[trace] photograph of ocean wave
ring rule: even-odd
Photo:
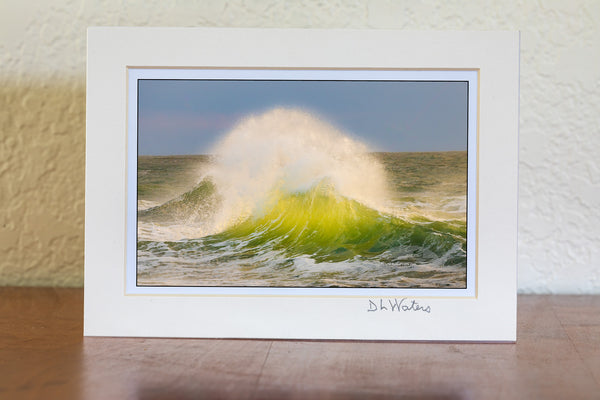
[[[345,81],[140,80],[138,89],[137,236],[137,285],[144,286],[450,288],[465,288],[467,268],[467,82]]]

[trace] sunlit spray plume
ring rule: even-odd
[[[220,231],[251,216],[260,217],[284,194],[303,192],[324,184],[337,195],[352,199],[372,208],[381,210],[387,197],[387,188],[385,171],[366,146],[330,124],[307,112],[298,109],[276,108],[259,115],[252,115],[238,123],[210,152],[215,155],[215,164],[204,175],[213,181],[222,200],[218,211],[215,216],[213,230]]]

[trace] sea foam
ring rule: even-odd
[[[367,146],[331,124],[308,112],[299,109],[277,108],[258,115],[252,115],[242,120],[212,149],[216,162],[204,175],[213,181],[222,200],[213,222],[213,233],[220,231],[251,216],[261,217],[282,194],[304,192],[326,180],[339,195],[355,200],[373,209],[383,210],[387,197],[387,186],[385,170],[379,162],[370,154]]]

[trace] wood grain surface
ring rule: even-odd
[[[106,338],[82,338],[83,289],[23,288],[0,288],[0,399],[202,399],[206,398],[237,399],[555,399],[600,399],[600,296],[519,296],[517,344],[415,343],[393,342],[238,340]]]

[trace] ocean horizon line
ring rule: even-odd
[[[466,150],[452,150],[430,151],[371,151],[367,153],[372,154],[394,154],[401,153],[408,154],[423,153],[421,154],[430,153],[466,153],[469,151],[465,149]],[[196,156],[200,157],[202,156],[207,157],[213,157],[217,155],[213,154],[200,153],[202,154],[194,153],[189,153],[187,154],[138,154],[138,157],[192,157]]]

